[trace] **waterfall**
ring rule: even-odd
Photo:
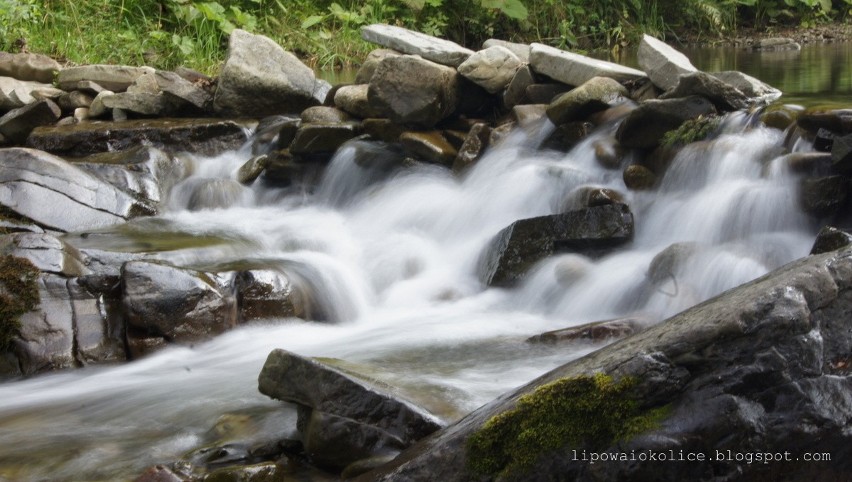
[[[270,350],[280,347],[303,355],[339,358],[401,389],[445,419],[457,418],[502,393],[600,346],[583,344],[554,346],[528,344],[525,339],[538,333],[599,320],[630,316],[655,322],[807,254],[816,233],[797,205],[797,177],[782,163],[783,132],[731,121],[715,139],[690,145],[676,156],[656,191],[627,191],[620,170],[606,169],[595,162],[594,143],[612,141],[615,125],[603,126],[567,154],[538,149],[551,127],[547,121],[536,129],[518,129],[461,176],[428,164],[398,169],[399,153],[392,147],[355,140],[338,151],[314,192],[284,191],[257,183],[248,189],[234,185],[235,170],[251,155],[248,148],[209,159],[195,159],[195,174],[172,190],[169,211],[154,220],[138,220],[140,230],[163,230],[160,236],[214,237],[223,243],[158,252],[156,257],[181,266],[202,267],[249,259],[292,269],[317,296],[330,324],[292,320],[244,327],[192,347],[173,347],[122,366],[84,368],[0,385],[0,479],[130,479],[150,465],[172,461],[210,441],[210,430],[224,414],[253,413],[279,438],[282,407],[257,392],[257,376]],[[636,219],[635,240],[615,253],[596,260],[576,254],[561,254],[540,262],[520,285],[511,289],[482,287],[477,274],[477,260],[493,235],[516,220],[559,212],[566,197],[583,186],[609,187],[623,194]]]

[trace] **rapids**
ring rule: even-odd
[[[237,168],[251,156],[249,147],[208,159],[196,158],[194,176],[173,188],[168,212],[83,241],[70,235],[68,241],[80,247],[144,252],[177,265],[202,268],[248,259],[287,268],[315,291],[329,323],[305,323],[294,320],[244,327],[193,347],[174,347],[125,365],[92,367],[0,384],[0,476],[15,480],[130,480],[152,464],[170,462],[221,437],[216,428],[223,420],[244,415],[253,438],[280,438],[292,431],[292,410],[257,393],[257,376],[270,349],[283,348],[308,356],[340,358],[349,366],[401,388],[402,392],[450,422],[502,393],[600,346],[587,344],[548,346],[525,343],[530,335],[593,321],[633,315],[653,323],[809,253],[816,229],[797,206],[797,179],[782,162],[784,133],[757,126],[744,113],[730,114],[716,139],[687,147],[674,161],[657,191],[632,192],[625,189],[620,170],[606,170],[595,162],[593,142],[612,138],[616,125],[603,126],[566,155],[537,149],[553,125],[516,131],[461,177],[430,165],[391,170],[398,152],[356,140],[338,151],[315,190],[271,188],[258,183],[230,198],[228,208],[191,210],[188,190],[203,179],[234,179]],[[614,254],[595,261],[570,253],[540,262],[522,285],[512,289],[484,288],[476,275],[479,254],[497,232],[517,219],[555,213],[572,190],[593,184],[623,192],[637,222],[634,241]],[[650,261],[672,243],[690,243],[689,255],[656,288],[648,282]],[[137,240],[141,233],[154,238],[180,237],[178,245],[154,252]],[[193,239],[217,240],[194,244]]]

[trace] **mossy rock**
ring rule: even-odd
[[[643,409],[630,393],[636,383],[635,379],[626,377],[616,382],[609,375],[597,374],[565,378],[542,386],[519,399],[515,408],[492,417],[467,440],[467,459],[471,469],[480,475],[495,476],[515,474],[533,465],[540,456],[568,446],[593,450],[604,449],[617,440],[625,440],[657,426],[666,413],[666,407],[649,410]]]
[[[8,351],[15,336],[19,333],[20,327],[19,317],[24,314],[35,309],[40,301],[37,282],[40,271],[27,259],[8,255],[0,256],[0,352]]]
[[[666,133],[663,137],[661,145],[668,148],[685,146],[691,143],[706,139],[716,131],[720,125],[721,119],[716,116],[701,116],[697,118],[683,122],[679,127]]]

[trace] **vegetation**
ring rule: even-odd
[[[479,47],[489,36],[519,41],[539,41],[559,47],[576,49],[617,48],[635,40],[642,33],[677,37],[683,32],[717,35],[731,32],[740,26],[765,26],[775,24],[811,24],[832,19],[846,19],[852,9],[852,0],[601,0],[594,2],[571,0],[179,0],[0,0],[0,50],[13,51],[24,48],[75,63],[110,63],[145,64],[168,69],[181,64],[214,74],[224,55],[227,35],[236,27],[264,34],[322,69],[358,62],[372,47],[360,39],[359,27],[373,23],[391,23],[451,39],[471,47]]]
[[[721,122],[721,118],[717,116],[699,116],[698,118],[685,121],[681,126],[664,134],[661,144],[664,147],[681,147],[699,141],[706,139],[715,133]]]
[[[8,255],[0,256],[0,353],[8,350],[15,335],[17,335],[20,329],[19,317],[23,314],[33,310],[37,307],[40,301],[37,283],[39,271],[28,259]]]
[[[467,441],[467,460],[472,470],[480,475],[495,476],[521,471],[532,465],[541,455],[568,447],[595,450],[605,449],[617,440],[626,439],[655,427],[667,412],[666,408],[643,410],[637,401],[630,398],[630,390],[636,383],[635,379],[625,378],[615,383],[612,377],[602,374],[561,379],[538,388],[532,393],[520,398],[515,408],[491,418]]]

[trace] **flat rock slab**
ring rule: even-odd
[[[59,72],[57,82],[60,89],[67,91],[76,90],[80,82],[93,82],[105,89],[117,92],[124,91],[135,82],[137,78],[146,73],[153,74],[155,69],[148,67],[141,67],[97,64],[66,68]]]
[[[584,56],[538,43],[532,43],[530,50],[530,67],[536,72],[568,85],[578,86],[595,77],[609,77],[621,82],[646,77],[644,72],[617,64]]]
[[[416,55],[439,64],[453,67],[457,67],[475,52],[452,42],[400,27],[380,24],[375,24],[361,28],[362,39],[372,43],[407,54]]]
[[[153,146],[173,152],[187,151],[207,155],[213,155],[224,151],[238,148],[248,139],[245,131],[246,125],[232,120],[212,119],[155,119],[153,120],[132,120],[117,122],[92,122],[61,126],[36,128],[27,139],[28,146],[62,156],[81,157],[97,153],[127,149],[141,145]]]
[[[664,90],[668,90],[676,86],[680,75],[696,72],[697,70],[686,56],[667,44],[649,35],[644,35],[639,47],[638,56],[639,65],[646,71],[653,84]]]

